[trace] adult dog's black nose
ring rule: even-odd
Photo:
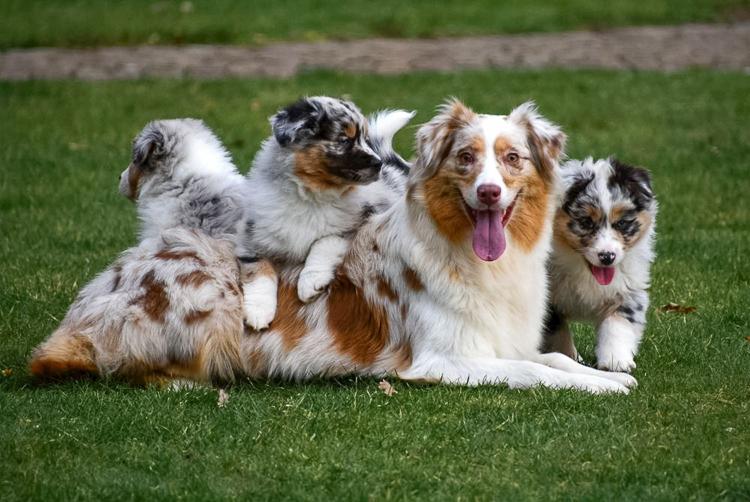
[[[611,265],[614,261],[616,256],[614,252],[600,252],[599,254],[598,252],[598,257],[602,265],[607,266]]]

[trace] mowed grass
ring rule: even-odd
[[[580,29],[600,29],[614,26],[726,21],[748,16],[749,0],[652,0],[645,2],[630,0],[610,0],[604,5],[598,0],[514,0],[499,2],[492,0],[451,1],[445,0],[382,0],[378,1],[362,0],[277,0],[272,2],[227,0],[139,0],[119,1],[82,0],[3,0],[0,10],[0,48],[44,46],[73,46],[196,43],[259,44],[282,40],[301,40],[344,39],[368,37],[425,37],[529,32],[545,32]]]
[[[375,499],[747,499],[750,495],[750,352],[749,177],[746,164],[750,154],[750,76],[696,72],[669,74],[547,71],[533,72],[480,72],[381,77],[313,73],[287,81],[178,81],[0,84],[0,255],[0,368],[11,375],[0,377],[0,500],[218,498]],[[136,238],[133,205],[116,195],[116,176],[128,164],[130,139],[149,119],[185,116],[203,117],[226,142],[243,171],[268,129],[266,118],[277,108],[303,94],[349,95],[367,111],[386,106],[419,110],[416,121],[426,121],[445,95],[458,95],[479,111],[501,113],[529,98],[537,99],[543,113],[563,125],[570,137],[570,156],[618,154],[624,160],[651,168],[660,204],[658,250],[651,293],[654,307],[671,302],[698,308],[690,315],[651,312],[636,375],[641,385],[628,396],[593,396],[571,391],[511,391],[502,387],[466,388],[408,385],[392,380],[398,392],[390,398],[378,390],[376,380],[338,380],[303,384],[242,382],[230,389],[227,407],[218,408],[216,390],[170,391],[131,388],[114,382],[70,383],[47,387],[33,387],[25,371],[31,349],[54,329],[78,290]],[[587,360],[593,360],[593,334],[584,328],[578,344]],[[399,149],[410,152],[413,127],[398,137]]]

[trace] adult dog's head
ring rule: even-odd
[[[185,180],[213,175],[219,176],[237,173],[229,154],[215,135],[201,120],[187,118],[183,119],[157,120],[147,124],[133,141],[131,163],[120,175],[119,192],[134,201],[146,197],[158,195],[180,184]]]
[[[279,111],[271,119],[274,138],[282,148],[294,156],[294,174],[308,189],[316,191],[345,188],[352,185],[369,183],[378,179],[382,162],[369,143],[368,134],[368,122],[359,109],[351,102],[334,98],[321,96],[304,98]]]
[[[508,115],[478,115],[456,99],[442,106],[438,115],[417,132],[417,160],[410,179],[410,193],[424,205],[439,232],[452,243],[458,244],[471,240],[475,255],[483,261],[495,261],[505,252],[508,233],[512,243],[529,252],[541,238],[547,220],[551,217],[554,192],[555,169],[562,154],[566,137],[559,128],[538,114],[533,103],[526,103],[516,108]]]

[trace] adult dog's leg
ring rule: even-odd
[[[472,386],[494,384],[505,384],[509,387],[522,389],[538,386],[575,389],[597,394],[602,393],[628,393],[629,389],[624,385],[613,380],[592,375],[564,371],[531,361],[488,358],[447,358],[434,354],[417,357],[409,369],[398,373],[398,377],[405,380],[423,381]]]
[[[241,263],[241,274],[243,285],[243,307],[245,323],[256,330],[267,328],[275,317],[277,302],[278,276],[270,260],[263,259],[252,263]]]
[[[333,279],[336,270],[341,263],[349,247],[349,241],[343,237],[336,235],[321,237],[313,244],[306,259],[304,267],[300,274],[297,285],[298,296],[301,301],[307,303],[320,295]]]
[[[546,366],[568,372],[599,377],[613,380],[627,387],[633,387],[637,386],[637,381],[633,377],[626,373],[609,372],[595,369],[581,364],[560,353],[547,353],[545,354],[538,354],[535,361]]]

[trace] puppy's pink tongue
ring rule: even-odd
[[[481,259],[485,261],[493,261],[498,259],[503,253],[506,247],[504,231],[502,224],[502,213],[499,211],[485,210],[476,211],[476,223],[473,234],[473,239],[472,243],[475,254]]]
[[[591,271],[597,282],[601,285],[608,285],[612,282],[615,272],[615,267],[599,267],[591,265],[590,267]]]

